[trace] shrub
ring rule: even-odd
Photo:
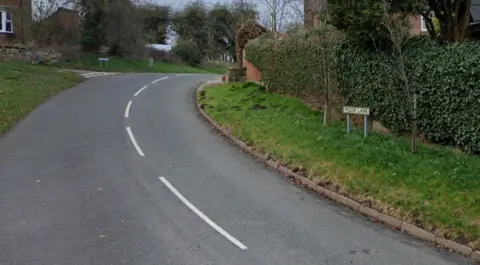
[[[386,12],[404,15],[406,15],[412,11],[413,7],[409,1],[365,0],[361,1],[343,0],[328,0],[328,7],[329,22],[338,29],[342,30],[351,41],[356,43],[356,45],[365,47],[386,49],[391,45],[388,37],[388,31],[382,23]]]
[[[480,43],[474,42],[467,42],[454,45],[442,46],[425,38],[415,38],[410,41],[406,55],[407,76],[411,87],[417,91],[418,99],[418,129],[431,141],[442,144],[458,146],[471,153],[480,153],[480,115],[477,110],[480,100],[480,55],[474,51],[480,49]],[[398,75],[395,59],[388,55],[364,50],[346,42],[336,47],[336,69],[340,92],[344,97],[346,104],[351,104],[370,107],[376,119],[382,121],[392,132],[401,133],[409,131],[411,123],[410,111],[411,106]]]
[[[264,37],[250,41],[246,47],[246,58],[262,72],[262,79],[269,91],[299,95],[310,94],[319,95],[325,90],[325,77],[332,78],[336,81],[345,105],[352,105],[370,107],[374,118],[380,121],[394,133],[401,134],[411,131],[411,117],[412,103],[403,87],[403,83],[398,72],[398,61],[387,53],[361,47],[348,40],[339,41],[335,38],[326,38],[325,35],[333,32],[327,29],[310,32],[300,36],[291,36],[278,41]],[[431,142],[447,145],[457,146],[470,153],[480,153],[480,115],[477,110],[480,100],[480,54],[476,53],[480,46],[479,42],[466,42],[459,44],[443,46],[425,37],[416,37],[409,40],[405,56],[406,73],[411,89],[417,91],[417,122],[419,131]],[[332,60],[333,74],[328,68]]]
[[[303,35],[289,36],[279,40],[275,40],[265,37],[260,38],[250,41],[246,46],[246,58],[262,72],[262,80],[270,91],[285,93],[296,95],[307,94],[320,94],[325,90],[326,86],[324,82],[326,73],[329,74],[329,67],[332,60],[332,50],[334,41],[327,41],[327,36],[334,36],[332,28],[324,28],[326,29],[309,32]]]
[[[179,39],[175,45],[172,50],[174,54],[180,58],[183,62],[193,67],[199,66],[202,60],[202,55],[198,48],[196,44],[191,41],[187,40]]]

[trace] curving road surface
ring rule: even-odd
[[[234,147],[217,135],[199,118],[194,109],[192,94],[197,84],[217,76],[129,74],[93,78],[63,93],[41,106],[0,141],[0,264],[53,265],[97,264],[102,265],[136,264],[201,265],[209,264],[264,265],[356,264],[369,265],[434,265],[471,264],[467,259],[440,250],[369,221],[345,208],[316,197],[286,181]]]

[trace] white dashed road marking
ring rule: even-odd
[[[145,155],[138,144],[134,136],[130,127],[126,127],[126,130],[129,136],[132,143],[140,156],[145,156]],[[87,78],[100,75],[105,75],[116,74],[114,73],[107,73],[100,72],[96,73],[92,73],[82,74],[83,75]],[[129,118],[131,108],[133,101],[129,101],[126,107],[124,115],[125,118]],[[135,98],[137,96],[144,90],[149,86],[146,85],[137,91],[134,95]],[[156,83],[162,80],[164,80],[168,78],[169,77],[163,77],[152,82],[152,83]]]
[[[126,127],[126,129],[132,143],[140,156],[145,156],[143,152],[139,146],[134,136],[130,127]]]
[[[135,97],[139,95],[143,90],[147,88],[147,86],[145,86],[143,87],[134,94]]]
[[[153,84],[154,82],[154,84],[160,81],[167,79],[169,77],[165,77],[152,81]]]
[[[234,244],[238,247],[243,250],[248,250],[247,246],[246,246],[223,229],[214,222],[197,208],[184,197],[170,182],[163,177],[159,177],[160,180],[189,208],[215,230],[225,237]]]
[[[125,118],[129,118],[130,109],[132,104],[132,101],[129,101],[126,108],[125,113]]]

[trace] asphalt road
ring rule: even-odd
[[[378,224],[373,223],[343,207],[315,196],[291,184],[230,144],[211,130],[195,111],[192,93],[199,82],[219,77],[196,75],[178,75],[128,74],[93,78],[59,95],[38,108],[0,141],[0,264],[55,265],[96,264],[103,265],[134,264],[203,265],[207,264],[266,265],[352,264],[375,265],[428,265],[471,264],[467,259],[435,248]]]

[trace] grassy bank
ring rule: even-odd
[[[81,59],[82,60],[72,61],[68,63],[63,63],[61,67],[74,69],[91,70],[98,71],[121,72],[160,73],[200,73],[207,74],[212,72],[203,69],[193,68],[185,65],[179,64],[170,63],[162,62],[154,62],[153,68],[148,66],[148,61],[144,60],[140,60],[120,59],[110,58],[107,66],[100,67],[100,64],[98,60],[98,56],[86,56]]]
[[[42,66],[34,66],[30,64],[21,62],[0,62],[0,136],[7,131],[21,119],[28,115],[32,110],[47,99],[66,89],[71,87],[81,81],[80,78],[72,74],[58,73],[56,69]]]
[[[231,129],[233,133],[251,145],[292,168],[304,169],[308,177],[316,182],[354,198],[381,211],[425,228],[435,233],[464,243],[471,242],[475,248],[479,248],[480,228],[480,158],[456,153],[449,149],[426,146],[419,146],[418,154],[411,156],[409,144],[406,140],[398,139],[391,135],[373,133],[364,139],[361,129],[356,129],[352,134],[347,135],[345,125],[339,124],[328,127],[322,126],[322,113],[310,109],[299,100],[268,93],[254,84],[238,84],[213,87],[198,95],[201,103],[208,114],[222,125]]]
[[[212,61],[207,61],[202,64],[201,68],[205,70],[213,73],[225,75],[229,67],[233,67],[236,65],[233,63],[226,62],[224,61],[214,60]]]

